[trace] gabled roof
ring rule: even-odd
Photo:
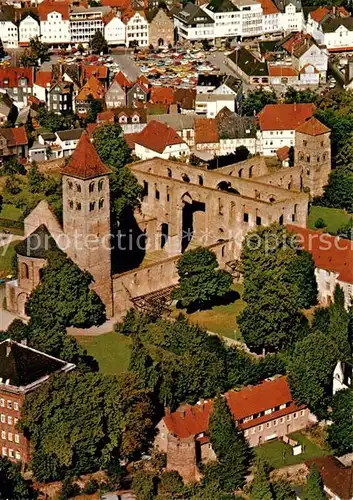
[[[315,267],[336,273],[340,282],[353,283],[353,241],[297,226],[288,225],[287,228],[298,236],[298,243],[300,247],[312,254],[315,265]]]
[[[169,87],[152,87],[151,89],[149,102],[154,103],[166,104],[171,105],[174,101],[174,89]]]
[[[131,82],[129,81],[125,75],[125,74],[120,71],[119,72],[115,74],[114,79],[122,88],[131,86]]]
[[[207,5],[207,9],[214,13],[231,12],[239,11],[238,7],[237,7],[229,0],[211,0],[211,2]]]
[[[231,111],[228,107],[225,106],[220,110],[216,116],[218,131],[220,139],[229,139],[252,138],[256,138],[256,134],[255,117],[241,116],[236,113]]]
[[[41,4],[40,2],[38,9],[39,13],[39,17],[41,21],[46,21],[49,13],[56,12],[62,15],[62,20],[69,21],[69,12],[70,12],[68,3],[64,1],[55,0],[55,1],[44,0]]]
[[[28,82],[28,87],[33,87],[33,77],[34,73],[32,67],[28,68],[22,67],[0,67],[0,88],[12,88],[19,87],[19,80],[22,78],[26,78]]]
[[[0,135],[4,137],[7,141],[7,145],[10,147],[19,146],[28,144],[28,140],[25,127],[18,127],[16,128],[0,128]]]
[[[276,154],[278,158],[280,161],[284,161],[288,159],[289,155],[289,148],[288,146],[284,146],[280,148],[276,151]]]
[[[298,407],[293,401],[286,376],[281,376],[273,380],[267,380],[255,386],[248,386],[238,391],[228,391],[224,396],[235,421],[240,421],[247,417],[256,415],[268,409],[272,409],[278,407],[283,404],[290,404],[284,410],[277,410],[268,415],[264,415],[254,419],[246,423],[240,423],[240,428],[245,429],[287,414],[292,413],[303,407]],[[212,411],[212,400],[202,404],[197,404],[189,407],[184,411],[182,409],[165,416],[163,420],[168,430],[174,435],[182,439],[208,431],[209,417]]]
[[[98,113],[97,116],[97,120],[98,122],[113,123],[114,121],[115,115],[113,111],[103,111],[105,112]]]
[[[219,136],[217,127],[217,123],[216,119],[212,118],[205,118],[196,118],[195,123],[195,144],[200,144],[219,143]]]
[[[184,142],[173,128],[169,127],[163,123],[154,120],[149,122],[142,132],[140,132],[136,138],[135,142],[151,150],[159,153],[163,153],[167,146],[180,144],[184,144]]]
[[[52,71],[38,71],[35,76],[35,84],[42,87],[47,88],[48,86],[50,87],[52,80]]]
[[[334,17],[331,15],[327,15],[321,23],[321,26],[324,33],[332,33],[336,31],[342,26],[349,31],[353,31],[353,17],[339,18]]]
[[[332,14],[333,16],[340,17],[349,17],[350,15],[349,13],[344,7],[340,6],[330,7],[319,7],[309,13],[312,19],[318,23],[321,23],[328,14]]]
[[[304,462],[310,467],[313,463],[317,466],[324,484],[335,496],[341,500],[351,500],[353,496],[353,474],[352,467],[344,466],[336,457],[330,456],[324,456],[326,457],[315,458]]]
[[[227,57],[238,66],[243,72],[249,76],[268,76],[268,72],[267,63],[260,60],[253,54],[249,51],[243,47],[234,51]]]
[[[296,8],[296,12],[301,12],[302,10],[302,5],[301,0],[274,0],[275,3],[278,8],[281,12],[285,12],[285,8],[289,5],[291,4]]]
[[[50,234],[46,226],[42,224],[26,238],[16,245],[15,250],[18,255],[32,258],[47,259],[47,252],[55,250],[58,248],[54,240]]]
[[[295,130],[309,118],[312,116],[316,109],[315,105],[310,103],[311,104],[267,104],[264,108],[258,115],[259,124],[262,131],[271,130]]]
[[[92,76],[93,76],[99,79],[107,79],[108,75],[108,69],[106,66],[102,65],[84,65],[84,75],[86,79],[88,79]]]
[[[87,179],[111,173],[111,171],[101,160],[95,148],[89,138],[87,133],[83,133],[68,163],[62,170],[62,174],[75,177],[82,179]]]
[[[85,131],[83,128],[76,128],[78,129],[74,129],[59,131],[57,131],[56,134],[59,138],[59,139],[63,141],[76,140],[80,139],[80,138]]]
[[[317,119],[315,117],[311,117],[311,118],[307,120],[301,125],[295,131],[305,134],[313,136],[317,136],[323,134],[329,133],[331,130],[322,123]]]
[[[196,89],[188,89],[176,88],[174,94],[174,103],[178,104],[182,109],[195,110]]]
[[[263,15],[270,15],[279,13],[280,11],[273,1],[271,0],[261,0],[261,6],[263,10]]]
[[[297,72],[291,66],[281,65],[269,65],[268,69],[269,73],[270,76],[274,76],[274,77],[278,76],[283,77],[293,77],[297,76]]]
[[[199,7],[191,3],[186,3],[180,11],[175,13],[174,16],[185,24],[191,25],[204,24],[213,24],[214,20],[203,10]]]
[[[58,371],[67,371],[74,368],[74,365],[53,357],[24,345],[8,339],[0,343],[0,376],[1,384],[5,386],[8,385],[24,388],[29,385],[39,381],[39,380],[52,374]]]
[[[284,49],[290,54],[298,58],[304,54],[314,45],[316,45],[316,42],[310,34],[306,34],[299,32],[293,34],[288,38],[281,44]]]
[[[106,93],[104,86],[95,76],[91,76],[80,90],[76,98],[76,100],[82,101],[86,101],[90,95],[95,99],[102,99]]]

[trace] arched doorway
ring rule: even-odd
[[[195,214],[198,212],[205,213],[205,203],[193,200],[188,192],[182,198],[182,238],[181,249],[183,253],[189,245],[195,234],[195,228],[196,232],[200,231],[200,226],[199,228],[197,223],[195,226]]]
[[[165,246],[168,240],[168,236],[169,230],[168,225],[167,223],[163,223],[161,225],[160,232],[160,236],[161,238],[160,243],[160,247],[162,250]]]
[[[158,46],[164,46],[164,42],[163,38],[159,38],[158,41]]]
[[[20,293],[17,298],[17,313],[22,316],[25,316],[25,304],[27,300],[28,297],[26,293]]]

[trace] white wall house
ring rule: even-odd
[[[135,12],[133,16],[126,20],[126,47],[130,47],[132,43],[137,43],[137,47],[145,47],[149,45],[149,29],[147,20],[143,11]]]
[[[326,49],[321,48],[314,43],[308,43],[306,48],[305,47],[297,53],[294,51],[292,59],[292,63],[294,68],[299,72],[306,66],[310,65],[317,69],[322,80],[326,81],[326,77],[328,65],[328,55]]]
[[[172,155],[172,157],[188,156],[190,152],[189,146],[183,142],[182,143],[173,145],[168,145],[164,148],[162,152],[154,150],[140,144],[135,143],[135,152],[136,156],[142,160],[145,160],[155,158],[169,159]]]
[[[235,96],[231,94],[226,95],[208,94],[197,94],[195,102],[195,110],[197,114],[205,114],[207,118],[215,118],[218,113],[225,107],[234,113],[235,109]]]
[[[174,25],[177,30],[177,35],[179,40],[187,40],[191,41],[204,40],[212,40],[215,38],[214,29],[214,20],[205,10],[191,3],[188,3],[174,13]]]
[[[216,0],[212,0],[211,2],[201,8],[214,20],[214,38],[222,38],[239,36],[241,35],[242,15],[241,11],[229,0],[224,0],[220,2]]]
[[[234,3],[238,8],[241,12],[241,30],[240,35],[242,38],[247,37],[251,37],[258,36],[262,35],[263,31],[263,12],[260,0],[234,0]]]
[[[46,5],[42,4],[39,8],[40,18],[40,25],[42,38],[41,39],[42,42],[54,45],[63,44],[69,44],[71,40],[69,14],[69,9],[68,5],[61,5],[58,7],[53,6],[48,9]]]
[[[282,31],[281,24],[280,19],[281,21],[281,12],[272,0],[261,0],[261,5],[263,13],[262,19],[263,23],[262,29],[264,34],[271,33],[277,33]]]
[[[280,21],[281,27],[284,32],[299,31],[303,31],[305,22],[303,11],[300,4],[298,8],[298,4],[293,1],[288,3],[284,8],[283,12],[281,13],[281,17]]]
[[[114,17],[110,17],[104,28],[104,36],[108,44],[113,46],[120,45],[125,45],[126,41],[126,27],[119,15],[114,15]]]
[[[33,15],[28,14],[20,21],[19,26],[19,44],[27,45],[31,39],[40,36],[40,25],[37,19],[32,16]]]
[[[353,51],[353,17],[339,18],[329,17],[320,24],[317,31],[318,41],[325,45],[326,45],[328,52],[341,51],[345,50],[348,51]]]
[[[79,7],[75,7],[71,10],[70,17],[70,30],[72,43],[80,44],[78,43],[88,44],[93,37],[96,31],[100,31],[104,36],[104,26],[103,17],[110,11],[110,7],[97,7],[91,8]]]
[[[11,21],[1,21],[0,19],[0,27],[1,39],[3,43],[4,49],[11,48],[18,48],[18,38],[19,40],[18,28],[16,24],[15,24]]]

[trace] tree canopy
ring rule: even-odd
[[[61,479],[69,472],[76,475],[106,468],[124,458],[130,459],[136,456],[145,446],[153,428],[153,407],[148,393],[141,387],[141,383],[131,374],[126,374],[119,377],[89,373],[84,375],[73,372],[68,374],[54,376],[34,393],[28,395],[23,406],[21,416],[21,428],[26,436],[30,438],[33,448],[31,466],[37,479],[43,481]]]
[[[199,247],[199,248],[185,252],[180,258],[177,264],[177,268],[179,276],[179,284],[172,294],[173,299],[180,300],[182,307],[188,307],[192,306],[197,308],[210,306],[215,299],[219,299],[223,297],[231,291],[232,279],[231,275],[223,270],[218,270],[218,264],[216,256],[213,252],[206,248]]]
[[[31,482],[24,479],[21,474],[19,465],[12,463],[6,458],[0,457],[0,500],[33,500],[37,498],[37,492],[33,488]]]
[[[256,470],[253,481],[251,484],[250,496],[250,500],[272,500],[276,497],[274,497],[269,479],[269,473],[267,464],[258,459],[256,466]]]
[[[242,111],[243,115],[250,116],[254,116],[258,114],[267,104],[277,104],[277,97],[275,92],[259,90],[249,91],[247,95],[243,102],[242,107]]]
[[[304,486],[302,496],[303,500],[325,500],[327,497],[324,491],[323,487],[323,483],[319,472],[315,464],[313,464],[310,470],[310,474],[308,475],[306,484]]]
[[[90,42],[90,47],[93,53],[96,54],[106,53],[108,49],[108,44],[101,31],[97,30]]]
[[[27,48],[22,56],[21,55],[20,61],[22,66],[40,66],[42,63],[50,60],[49,50],[49,46],[41,41],[38,36],[30,39],[28,49]]]
[[[330,418],[333,423],[328,429],[328,442],[335,452],[335,454],[340,455],[353,452],[353,427],[352,423],[353,407],[353,390],[351,389],[342,390],[336,393],[332,401],[332,411]]]

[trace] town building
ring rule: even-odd
[[[143,82],[138,80],[127,90],[126,97],[126,103],[127,107],[133,107],[140,103],[147,103],[150,90],[148,85]]]
[[[201,158],[211,160],[214,156],[219,154],[219,149],[220,147],[218,130],[217,125],[215,118],[203,118],[197,117],[195,120],[195,151],[203,153]]]
[[[123,15],[122,19],[126,26],[126,47],[147,47],[149,44],[149,29],[148,22],[145,15],[144,11],[140,11],[136,12],[132,10],[128,15]]]
[[[309,474],[311,465],[315,464],[321,476],[325,493],[328,499],[333,500],[353,500],[353,478],[352,467],[345,465],[337,458],[333,456],[326,456],[324,457],[315,458],[305,462],[307,469],[307,473]],[[300,492],[297,497],[301,500],[303,497]]]
[[[79,115],[87,115],[90,107],[90,103],[92,99],[99,100],[103,102],[105,94],[105,89],[103,85],[96,77],[92,76],[86,82],[80,90],[75,100],[76,102],[76,110]]]
[[[28,68],[20,67],[8,67],[2,66],[0,69],[0,88],[5,90],[12,99],[21,107],[27,105],[29,96],[31,96],[33,92],[34,72],[32,67]]]
[[[154,120],[163,123],[176,131],[183,141],[187,143],[190,148],[193,148],[195,144],[195,119],[199,116],[194,113],[182,114],[176,113],[170,113],[166,114],[156,115],[151,115],[147,116],[147,123]]]
[[[145,128],[138,134],[134,137],[135,147],[135,153],[140,159],[145,160],[156,157],[166,159],[173,157],[188,156],[190,152],[189,147],[181,138],[173,128],[169,127],[163,123],[154,120],[149,122]]]
[[[40,27],[39,18],[35,15],[31,13],[23,15],[25,16],[20,20],[18,29],[19,37],[19,45],[23,47],[24,46],[28,46],[29,42],[32,38],[39,37],[40,35]]]
[[[84,7],[72,7],[70,14],[70,24],[71,42],[74,44],[82,43],[87,45],[98,30],[104,35],[104,16],[109,13],[111,8],[102,6],[104,7],[92,7],[88,8]]]
[[[258,115],[259,127],[261,132],[262,146],[262,151],[265,156],[274,156],[279,148],[286,146],[290,147],[295,145],[295,131],[308,119],[315,113],[315,104],[270,104],[265,106],[263,110]]]
[[[288,228],[298,236],[298,244],[305,250],[312,254],[315,265],[315,273],[318,289],[318,299],[321,305],[327,306],[334,302],[334,292],[337,285],[341,287],[344,293],[346,309],[350,307],[353,295],[353,268],[351,264],[353,257],[353,241],[304,228],[289,225]]]
[[[116,121],[121,127],[124,133],[124,134],[137,133],[141,132],[145,128],[147,121],[146,110],[143,108],[131,108],[123,107],[115,111],[115,117]]]
[[[261,3],[259,0],[234,0],[235,6],[240,10],[241,14],[241,38],[254,37],[262,35],[263,31],[263,13]]]
[[[240,37],[242,32],[242,13],[236,5],[229,0],[212,0],[201,8],[214,20],[213,28],[214,32],[213,31],[214,38],[221,38]]]
[[[1,89],[0,92],[0,126],[4,126],[6,122],[14,123],[18,116],[18,108],[14,105],[13,101],[7,93],[7,92]]]
[[[318,41],[327,47],[328,52],[349,52],[353,50],[353,17],[347,17],[339,18],[328,15],[320,24],[317,31]]]
[[[13,48],[18,48],[19,38],[18,27],[15,21],[15,12],[13,7],[8,5],[2,5],[0,9],[0,28],[1,38],[3,45],[4,49]]]
[[[251,117],[241,116],[225,107],[216,115],[216,119],[219,137],[220,146],[219,151],[219,155],[226,155],[235,152],[236,148],[244,145],[252,155],[256,155],[260,148],[260,138],[256,128],[255,118]]]
[[[237,426],[242,430],[250,445],[254,447],[271,440],[280,438],[293,432],[306,428],[310,423],[310,412],[305,406],[295,404],[287,380],[286,376],[279,376],[264,381],[258,385],[245,387],[237,391],[228,391],[224,396]],[[198,402],[195,406],[183,405],[176,411],[172,413],[168,412],[157,425],[157,433],[154,443],[156,449],[166,454],[167,463],[166,470],[176,470],[188,482],[196,480],[200,477],[198,463],[206,463],[215,459],[215,454],[210,443],[208,434],[209,418],[212,411],[212,400]]]
[[[333,378],[333,396],[340,390],[345,390],[351,388],[353,383],[353,366],[351,363],[340,361],[338,361],[334,371]]]
[[[268,85],[269,81],[269,76],[267,63],[258,56],[254,54],[242,46],[233,51],[226,59],[228,65],[232,69],[240,76],[245,83],[250,84],[259,84]]]
[[[177,39],[180,40],[196,41],[201,40],[214,40],[214,21],[210,15],[203,9],[192,3],[188,3],[181,7],[172,9],[174,19],[174,23],[177,33]]]
[[[41,41],[52,46],[64,45],[68,45],[71,40],[69,14],[70,7],[66,1],[50,0],[44,0],[38,7],[40,23]]]
[[[30,445],[27,439],[19,430],[17,425],[21,415],[21,409],[28,395],[39,389],[41,385],[47,381],[52,374],[67,373],[74,369],[75,365],[61,360],[29,347],[22,343],[18,343],[10,339],[0,342],[0,421],[1,443],[1,456],[17,462],[28,464],[30,460]],[[32,267],[24,267],[28,265],[23,263],[22,271],[28,273],[32,272]]]
[[[263,13],[262,19],[263,21],[263,34],[272,33],[279,33],[282,31],[281,16],[282,15],[280,11],[276,5],[272,0],[261,0],[261,5]]]
[[[33,95],[41,101],[45,103],[47,102],[47,94],[51,87],[52,79],[52,71],[43,71],[41,70],[36,72],[35,76],[35,80],[33,86]]]
[[[313,10],[308,13],[307,21],[305,29],[307,33],[311,34],[314,38],[314,39],[323,41],[323,35],[322,30],[320,26],[323,21],[329,16],[340,18],[349,17],[350,15],[348,11],[344,7],[340,6],[334,6],[330,7],[319,7]]]
[[[277,7],[281,13],[280,18],[281,30],[286,33],[298,31],[302,31],[304,29],[304,25],[305,21],[304,16],[301,0],[274,0]]]
[[[77,129],[68,130],[62,131],[58,131],[55,133],[56,137],[55,144],[59,147],[60,151],[57,157],[68,157],[72,155],[75,150],[77,145],[80,138],[84,132],[84,129],[79,128]]]
[[[122,20],[119,12],[110,12],[103,18],[104,24],[104,36],[109,46],[124,46],[126,39],[126,27]]]
[[[106,106],[108,109],[117,108],[121,107],[126,105],[126,94],[125,89],[121,87],[115,78],[114,78],[105,94],[105,98],[104,96]]]
[[[164,9],[158,9],[146,14],[148,16],[149,28],[149,44],[155,47],[161,47],[170,45],[174,45],[174,24],[171,18]]]
[[[26,131],[24,127],[19,127],[15,128],[0,128],[0,159],[3,160],[8,158],[15,157],[19,159],[27,158],[28,154],[28,140]]]
[[[63,80],[59,80],[53,83],[47,93],[47,106],[49,111],[52,111],[58,114],[66,114],[70,113],[74,111],[73,92],[73,84],[69,82]]]
[[[328,65],[328,55],[326,49],[319,46],[312,36],[309,34],[305,34],[301,32],[297,32],[285,40],[281,45],[287,52],[291,56],[293,68],[297,71],[300,72],[309,65],[313,67],[316,72],[319,76],[320,80],[326,81],[326,77]]]
[[[226,106],[230,111],[234,112],[236,108],[235,96],[231,94],[226,95],[224,94],[215,94],[197,94],[195,104],[195,110],[197,114],[205,114],[207,118],[215,118],[218,113]]]

